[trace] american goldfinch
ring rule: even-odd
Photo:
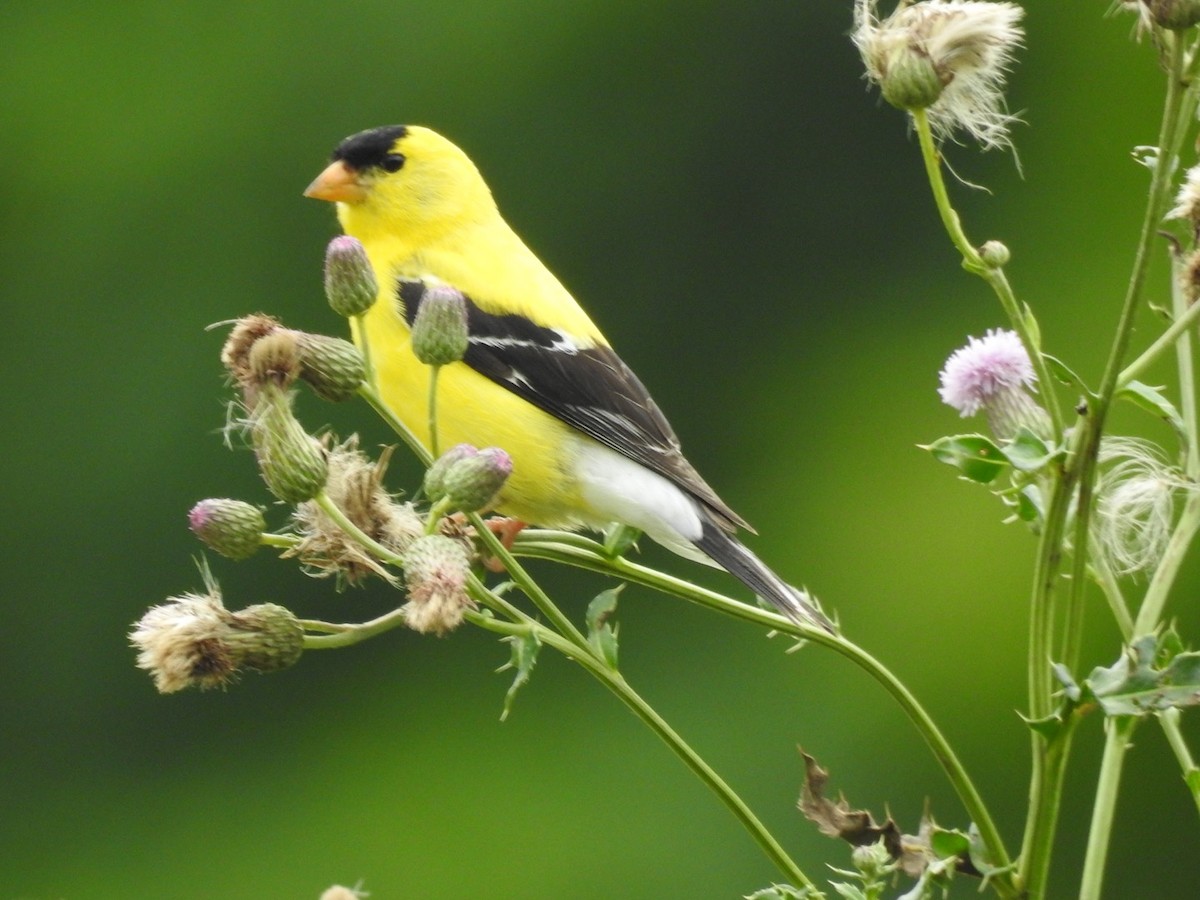
[[[513,471],[495,505],[497,511],[527,523],[564,528],[603,528],[616,521],[634,527],[680,555],[721,566],[796,622],[833,631],[828,619],[800,592],[788,585],[735,537],[736,528],[750,528],[701,477],[683,455],[676,434],[647,391],[568,292],[506,223],[478,169],[458,146],[424,126],[390,126],[364,131],[346,138],[334,150],[331,162],[304,192],[308,197],[335,202],[342,229],[363,244],[379,284],[379,295],[353,336],[368,347],[384,403],[429,447],[428,370],[412,353],[410,328],[428,286],[441,281],[466,297],[469,343],[464,358],[441,368],[438,386],[438,436],[440,447],[461,443],[504,448],[513,460]]]

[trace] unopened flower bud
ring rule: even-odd
[[[365,363],[361,351],[348,341],[334,337],[298,332],[299,374],[321,398],[333,402],[341,402],[354,396],[365,378]]]
[[[260,387],[268,382],[283,388],[289,387],[299,377],[301,364],[297,338],[298,332],[284,328],[278,328],[262,336],[250,346],[247,356],[248,379],[256,386]]]
[[[471,604],[466,588],[470,564],[468,553],[460,541],[438,534],[420,537],[410,545],[404,556],[405,579],[410,601],[404,607],[406,623],[417,632],[444,634],[461,624],[464,612]]]
[[[507,453],[499,448],[476,449],[468,445],[458,445],[450,450],[430,468],[425,481],[426,493],[432,501],[445,500],[453,509],[466,512],[480,511],[489,507],[512,472],[512,462]]]
[[[465,354],[469,343],[466,300],[462,293],[446,285],[436,283],[426,285],[412,325],[412,350],[419,360],[427,365],[438,366],[461,360]]]
[[[992,240],[984,243],[979,249],[980,257],[986,266],[993,269],[998,269],[1007,265],[1011,257],[1008,247],[1000,241]]]
[[[374,304],[378,291],[378,284],[363,245],[355,238],[343,234],[331,240],[327,247],[325,261],[325,291],[330,306],[338,314],[348,318],[364,313]]]
[[[445,494],[445,478],[451,467],[460,461],[477,455],[479,451],[473,446],[465,443],[456,445],[448,449],[431,464],[424,476],[423,485],[426,496],[432,500],[441,499]]]
[[[246,502],[234,499],[214,499],[201,500],[188,512],[189,528],[209,547],[222,555],[235,560],[245,559],[253,555],[260,547],[260,538],[266,527],[263,513],[258,507]]]
[[[150,609],[135,626],[130,635],[131,643],[140,651],[136,665],[152,673],[159,692],[170,693],[188,687],[210,688],[227,685],[242,670],[269,672],[292,666],[303,652],[303,630],[295,616],[286,608],[273,604],[262,604],[234,613],[224,607],[214,584],[206,595],[187,594]]]
[[[306,433],[292,412],[292,396],[274,387],[264,392],[250,424],[251,439],[263,477],[272,493],[284,502],[297,503],[312,499],[324,486],[327,476],[327,464],[325,451],[317,441]]]

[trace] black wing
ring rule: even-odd
[[[615,451],[668,478],[706,506],[724,527],[749,527],[709,487],[682,454],[677,436],[641,382],[612,349],[605,346],[580,347],[568,335],[516,314],[498,315],[486,312],[466,296],[469,343],[463,361],[479,373]],[[403,317],[411,326],[427,288],[422,280],[398,279],[397,292]]]

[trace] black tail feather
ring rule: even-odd
[[[802,592],[787,584],[736,538],[711,521],[705,521],[701,538],[694,544],[715,562],[760,596],[774,605],[787,617],[798,624],[818,627],[831,633],[836,633],[832,623]]]

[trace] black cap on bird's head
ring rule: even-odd
[[[331,163],[308,187],[304,193],[307,197],[329,201],[356,202],[363,199],[364,191],[360,176],[373,170],[392,173],[402,168],[405,161],[404,155],[395,151],[394,147],[408,132],[407,125],[377,127],[354,134],[340,142],[331,155]]]
[[[354,134],[340,142],[331,155],[331,162],[343,162],[352,169],[360,171],[375,167],[393,171],[398,167],[393,157],[400,155],[392,152],[396,142],[405,136],[408,130],[408,126],[397,125],[377,127]]]

